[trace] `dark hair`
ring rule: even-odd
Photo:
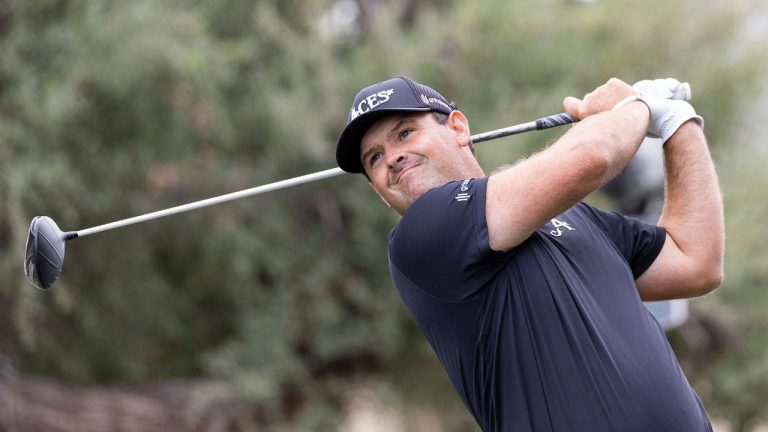
[[[449,117],[447,114],[442,113],[434,111],[432,111],[432,113],[434,117],[439,124],[443,125],[447,124],[447,121]]]

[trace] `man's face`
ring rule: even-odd
[[[401,214],[418,198],[428,190],[451,181],[482,175],[482,171],[474,158],[469,145],[469,128],[465,117],[459,111],[454,111],[445,125],[439,123],[432,113],[396,113],[383,118],[374,124],[362,138],[360,155],[362,164],[376,192],[395,210]]]

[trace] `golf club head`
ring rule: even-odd
[[[45,290],[49,289],[61,273],[65,254],[65,244],[68,239],[76,237],[76,233],[63,233],[54,221],[46,216],[38,216],[32,219],[26,245],[24,271],[31,284],[40,289]]]

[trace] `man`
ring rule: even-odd
[[[395,78],[363,89],[356,97],[337,147],[337,161],[344,171],[364,173],[379,196],[403,217],[389,235],[390,269],[395,286],[434,349],[459,395],[484,431],[712,431],[707,414],[683,374],[662,330],[640,301],[700,296],[716,288],[722,280],[723,210],[716,175],[702,129],[702,121],[687,102],[665,99],[665,80],[650,81],[641,92],[615,78],[580,99],[569,97],[564,100],[565,111],[581,119],[549,148],[487,177],[474,157],[467,118],[435,90],[406,78]],[[666,203],[658,227],[593,208],[579,201],[621,172],[647,134],[665,141]]]

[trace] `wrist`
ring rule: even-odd
[[[643,127],[648,128],[650,119],[650,108],[646,102],[641,99],[639,95],[631,95],[618,102],[612,109],[612,111],[622,110],[626,111],[635,118],[643,120]]]
[[[638,94],[634,94],[629,96],[628,96],[621,100],[613,106],[612,110],[617,110],[628,104],[636,101],[640,101],[642,102]]]
[[[641,105],[645,107],[644,112],[650,117],[650,107],[647,102],[644,101],[639,95],[635,94],[636,95],[631,95],[619,101],[611,110],[618,110],[628,106],[639,106]],[[634,102],[640,102],[639,105]]]
[[[669,138],[666,142],[672,143],[673,146],[677,146],[673,143],[687,141],[688,141],[696,137],[703,137],[703,129],[700,120],[700,116],[695,118],[691,118],[683,122],[680,126]]]
[[[702,118],[697,115],[693,107],[687,102],[680,100],[672,100],[664,98],[640,96],[639,99],[647,105],[650,111],[650,124],[648,130],[648,136],[654,138],[661,138],[663,143],[666,143],[669,139],[683,124],[693,120],[702,128],[704,123]]]

